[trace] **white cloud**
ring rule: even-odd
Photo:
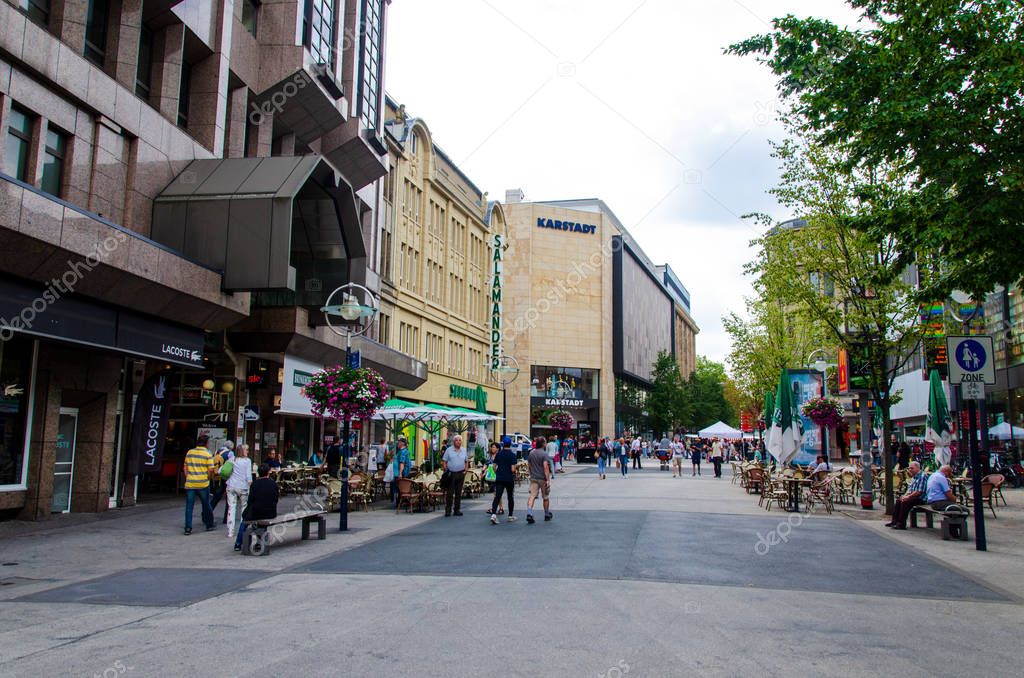
[[[398,1],[390,5],[386,89],[413,114],[425,118],[436,140],[477,185],[499,198],[507,188],[523,187],[529,199],[600,197],[613,209],[656,263],[669,262],[692,293],[693,313],[702,330],[697,342],[698,352],[722,361],[730,348],[719,318],[730,310],[742,311],[742,296],[751,290],[741,267],[752,256],[746,245],[758,233],[737,216],[757,210],[787,218],[766,192],[777,179],[767,140],[781,135],[773,119],[777,104],[773,76],[753,59],[723,55],[722,50],[731,43],[770,29],[769,19],[787,14],[827,16],[845,22],[853,16],[840,0],[723,0],[713,3],[690,0],[464,0]]]

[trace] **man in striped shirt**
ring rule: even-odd
[[[913,507],[925,503],[925,495],[928,478],[928,474],[922,470],[918,461],[912,461],[909,468],[913,476],[904,495],[895,500],[892,520],[886,526],[905,531],[907,519]]]
[[[208,532],[215,528],[209,493],[211,475],[214,470],[213,459],[206,447],[208,440],[207,435],[199,435],[196,446],[188,451],[184,461],[186,500],[184,535],[192,534],[192,525],[195,500],[199,497],[202,507],[202,518]]]

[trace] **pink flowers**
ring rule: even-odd
[[[842,422],[846,411],[836,398],[829,397],[827,398],[814,398],[806,402],[801,409],[802,414],[812,420],[816,425],[831,428],[837,428]]]
[[[557,410],[549,415],[549,424],[557,430],[561,430],[565,431],[573,429],[577,424],[571,414],[564,410]]]
[[[389,387],[380,374],[369,368],[353,369],[338,365],[316,373],[302,390],[302,394],[311,401],[311,409],[316,415],[339,419],[369,419],[390,396]]]

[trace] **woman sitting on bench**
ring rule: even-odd
[[[267,463],[262,463],[258,469],[259,478],[250,485],[248,502],[242,516],[242,520],[234,546],[234,551],[241,551],[247,522],[270,519],[277,517],[277,504],[279,496],[279,490],[276,482],[269,477],[270,467]]]

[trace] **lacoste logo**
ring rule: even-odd
[[[17,384],[11,384],[4,386],[3,394],[5,398],[16,397],[20,396],[24,393],[24,389],[17,386]]]
[[[160,377],[157,382],[154,386],[154,397],[157,399],[162,399],[165,397],[166,387],[166,377]]]

